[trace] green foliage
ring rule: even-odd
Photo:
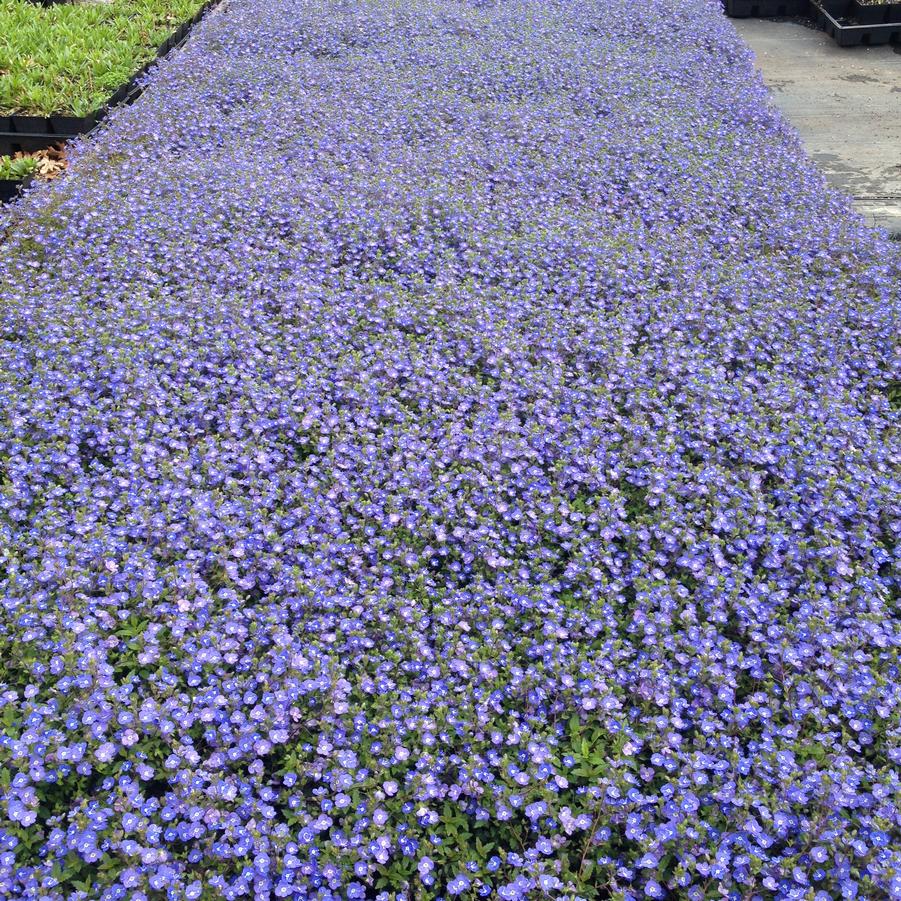
[[[0,179],[22,179],[33,173],[36,169],[38,164],[36,159],[29,157],[24,157],[15,159],[9,156],[0,156]]]
[[[892,407],[896,409],[901,409],[901,380],[894,380],[889,382],[886,388],[886,394]]]
[[[48,115],[54,113],[82,116],[90,113],[104,102],[144,64],[152,60],[159,46],[184,22],[191,18],[203,5],[203,0],[114,0],[108,3],[65,3],[44,7],[29,0],[0,0],[0,114]]]

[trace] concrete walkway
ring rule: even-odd
[[[822,168],[830,184],[851,195],[870,223],[895,233],[901,232],[901,46],[840,48],[823,33],[793,21],[743,19],[734,21],[736,28],[756,54],[757,64],[773,93],[774,101],[799,131],[812,157]]]

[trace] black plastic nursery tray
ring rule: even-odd
[[[756,17],[760,18],[808,16],[816,20],[819,26],[836,41],[839,46],[876,45],[897,42],[901,43],[901,2],[881,3],[865,3],[858,0],[723,0],[726,14],[735,18]]]
[[[141,93],[140,79],[155,62],[183,43],[191,30],[220,0],[209,0],[194,17],[184,23],[160,45],[153,60],[149,61],[124,84],[98,109],[82,117],[63,115],[37,116],[22,115],[0,116],[0,155],[9,155],[19,152],[30,153],[91,132],[114,106],[132,103]]]
[[[854,26],[891,24],[901,23],[901,2],[886,2],[868,3],[857,0],[812,0],[811,5],[815,13],[824,12],[841,24],[847,19],[854,20],[847,25]]]
[[[728,16],[735,18],[757,17],[762,18],[800,16],[807,15],[809,11],[809,0],[724,0],[725,9]]]
[[[4,117],[0,115],[0,155],[8,155],[21,151],[27,153],[37,151],[87,132],[94,128],[102,118],[107,110],[101,109],[85,117],[55,116],[46,117],[22,115]]]
[[[0,203],[6,203],[16,198],[20,192],[29,186],[33,180],[33,176],[29,175],[23,179],[0,179]]]
[[[863,45],[873,46],[901,42],[901,20],[892,22],[885,22],[878,24],[862,24],[858,21],[838,18],[821,8],[816,10],[818,23],[823,30],[832,37],[839,46],[844,47]]]
[[[895,24],[901,25],[901,2],[881,3],[862,3],[857,0],[852,0],[851,4],[850,15],[858,25],[872,25]]]

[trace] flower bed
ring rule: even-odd
[[[771,105],[746,49],[715,2],[366,0],[352,3],[230,0],[140,97],[73,153],[68,174],[0,214],[0,660],[0,895],[13,898],[712,898],[873,898],[899,895],[899,411],[900,248],[868,229],[826,185]]]

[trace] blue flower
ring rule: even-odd
[[[448,893],[455,896],[461,894],[471,887],[471,880],[464,874],[459,874],[449,881],[447,889]]]
[[[624,897],[889,897],[896,892],[901,750],[897,610],[901,555],[897,467],[901,255],[832,194],[768,99],[745,46],[715,4],[498,0],[324,3],[258,2],[223,5],[171,59],[147,72],[148,89],[70,152],[69,172],[0,212],[0,759],[0,897],[61,901],[73,884],[88,898],[394,898],[471,896],[527,899],[543,892],[580,898],[607,884]]]

